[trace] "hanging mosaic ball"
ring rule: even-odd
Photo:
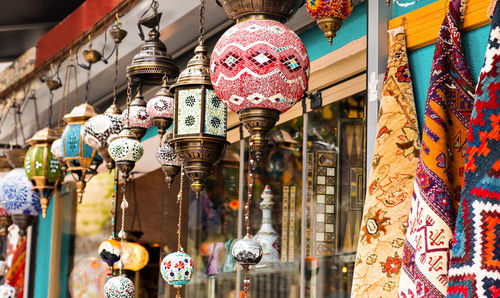
[[[93,117],[86,121],[82,129],[81,133],[85,143],[92,148],[96,150],[107,147],[109,137],[114,135],[118,135],[123,128],[122,117],[121,115],[111,114],[100,114]]]
[[[137,127],[141,128],[148,129],[153,126],[153,122],[150,116],[147,111],[146,107],[140,106],[131,106],[130,108],[129,123],[130,127]],[[123,124],[126,124],[126,120],[128,108],[127,110],[126,108],[122,114],[122,120]]]
[[[175,287],[180,287],[188,283],[191,279],[193,274],[194,268],[193,261],[191,257],[187,254],[181,251],[177,251],[169,254],[162,260],[160,268],[161,273],[165,281],[169,284]]]
[[[106,298],[133,298],[135,295],[135,290],[133,282],[125,276],[117,276],[109,279],[106,283],[104,287],[105,295]]]
[[[174,150],[169,144],[166,143],[158,147],[156,154],[157,161],[159,162],[161,166],[178,166],[180,167],[182,163],[178,157]]]
[[[135,162],[139,160],[142,156],[144,152],[143,147],[140,142],[135,139],[131,138],[123,137],[117,137],[111,141],[108,148],[108,152],[110,156],[115,162],[126,161],[131,161]]]
[[[157,94],[148,101],[146,106],[147,112],[151,119],[160,118],[166,118],[173,119],[174,104],[174,100],[172,96],[168,96],[165,94]]]
[[[62,156],[61,139],[58,139],[54,141],[51,146],[51,153],[52,153],[54,157],[58,158],[62,158]]]
[[[24,168],[16,168],[7,173],[5,177],[2,180],[0,186],[0,202],[7,212],[11,215],[17,215],[21,214],[28,215],[39,215],[41,212],[40,198],[32,190],[32,185],[27,176]]]
[[[6,284],[4,284],[0,286],[0,298],[12,298],[16,297],[16,291],[14,287],[10,285]]]
[[[249,20],[238,23],[226,31],[218,41],[212,53],[210,70],[211,80],[217,96],[234,112],[250,108],[264,108],[276,110],[282,113],[289,109],[302,98],[308,84],[310,63],[306,48],[295,32],[279,22],[270,20]]]
[[[262,258],[263,254],[263,250],[260,244],[255,239],[251,239],[246,237],[237,241],[234,245],[232,251],[232,255],[235,262],[243,266],[257,265]]]
[[[120,242],[116,240],[105,240],[99,245],[98,252],[99,256],[102,260],[104,262],[110,266],[111,266],[119,260],[122,254],[122,248]]]

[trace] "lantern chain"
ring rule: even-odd
[[[114,186],[112,195],[111,200],[111,209],[110,213],[111,221],[111,239],[115,239],[116,237],[116,218],[115,220],[116,214],[116,208],[117,204],[116,203],[118,195],[119,171],[115,168]]]
[[[38,112],[37,100],[35,90],[31,90],[31,94],[29,98],[30,99],[33,101],[34,111],[35,115],[35,119],[37,130],[40,130],[40,122]],[[50,93],[52,93],[52,90],[50,90]],[[51,106],[51,104],[49,108],[50,110]],[[50,120],[50,115],[49,117],[49,122]],[[50,121],[49,123],[49,128],[50,126]],[[49,113],[51,112],[49,109]]]
[[[198,40],[200,44],[204,43],[205,27],[204,28],[205,22],[205,4],[206,0],[201,0],[200,11],[200,21],[199,34],[199,38]]]
[[[130,123],[129,124],[130,105],[131,95],[132,91],[131,86],[132,85],[131,78],[128,74],[127,77],[127,92],[126,107],[127,105],[126,112],[127,110],[125,117],[126,115],[126,127],[129,127]]]
[[[117,94],[118,84],[117,80],[118,74],[118,63],[119,55],[118,51],[119,47],[117,42],[116,44],[115,47],[115,58],[114,71],[114,75],[113,94],[113,104],[116,104]]]
[[[184,171],[184,167],[182,164],[181,169],[180,188],[177,196],[178,210],[178,223],[177,227],[178,247],[178,251],[183,251],[183,249],[181,245],[181,235],[182,215],[182,206],[183,196],[184,178],[185,174]]]
[[[49,108],[48,121],[48,125],[50,129],[52,127],[52,123],[53,105],[53,99],[54,95],[52,90],[50,90],[49,103]],[[39,125],[38,122],[38,115],[36,101],[35,99],[35,111],[37,124]]]
[[[86,91],[85,96],[85,102],[88,103],[88,95],[90,91],[90,86],[91,76],[90,78],[91,72],[91,68],[92,64],[90,64],[87,73],[87,81],[85,87]]]
[[[123,250],[124,244],[124,239],[126,238],[125,225],[125,212],[128,207],[128,202],[126,198],[126,187],[128,183],[129,179],[127,177],[123,186],[122,191],[123,192],[121,205],[120,206],[122,211],[121,218],[121,229],[118,236],[120,237],[120,243]],[[122,275],[122,273],[124,265],[122,260],[120,260],[119,267],[119,275]]]

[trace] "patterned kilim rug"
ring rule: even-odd
[[[474,90],[470,72],[467,65],[461,48],[460,23],[460,0],[453,0],[446,15],[437,39],[433,60],[426,105],[421,149],[410,212],[406,237],[404,257],[399,289],[401,297],[445,297],[447,292],[449,259],[457,211],[460,200],[460,194],[464,179],[463,174],[465,163],[465,152],[467,140],[467,130],[473,102]]]
[[[420,148],[418,127],[413,92],[407,56],[404,28],[398,28],[389,32],[390,42],[390,50],[384,82],[372,166],[364,208],[362,224],[353,278],[352,297],[393,297],[397,296],[403,253],[403,248],[413,188]]]
[[[460,210],[457,218],[449,278],[448,297],[500,297],[500,43],[500,5],[496,6],[493,17],[491,31],[484,64],[479,79],[468,137],[464,186],[461,196]]]

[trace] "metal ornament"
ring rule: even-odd
[[[183,163],[186,173],[191,179],[191,186],[194,191],[199,192],[204,189],[204,184],[211,172],[213,167],[221,160],[229,143],[226,140],[226,124],[227,110],[216,95],[210,82],[209,59],[205,45],[201,41],[195,49],[195,55],[188,63],[187,68],[180,74],[176,83],[171,87],[174,93],[174,125],[173,138],[169,142]]]
[[[135,297],[135,290],[133,282],[128,278],[123,275],[119,275],[121,276],[112,277],[107,281],[104,287],[105,295],[106,298],[131,298]]]
[[[163,259],[161,263],[160,270],[162,276],[166,282],[176,288],[179,288],[188,283],[191,279],[194,271],[194,267],[192,258],[187,254],[181,251],[177,251],[169,254]]]
[[[325,37],[329,39],[329,44],[332,45],[333,38],[336,36],[336,33],[340,28],[344,20],[348,18],[353,9],[352,0],[307,0],[307,11],[310,16],[316,20],[318,26],[324,33]]]
[[[153,1],[148,11],[151,9],[153,10],[153,15],[149,17],[143,18],[139,21],[137,26],[139,31],[139,35],[144,42],[139,53],[135,55],[131,63],[127,68],[127,73],[130,77],[133,83],[140,83],[144,85],[162,85],[162,77],[175,78],[179,74],[179,70],[173,61],[170,55],[167,54],[167,50],[165,44],[159,40],[159,27],[160,19],[162,14],[157,11],[158,5],[158,1]],[[148,39],[144,40],[144,35],[141,27],[144,26],[151,29],[148,35]]]
[[[116,166],[120,171],[122,173],[122,177],[127,180],[131,172],[134,167],[136,162],[143,156],[144,150],[140,142],[136,139],[134,134],[129,127],[125,127],[119,135],[111,138],[108,149],[109,156],[115,161]]]
[[[89,180],[97,173],[97,168],[102,162],[102,158],[97,152],[97,150],[93,149],[84,143],[81,133],[83,125],[87,120],[96,115],[93,107],[88,102],[74,107],[69,114],[64,115],[63,119],[67,124],[62,135],[62,151],[63,159],[67,166],[67,172],[71,174],[77,183],[77,200],[81,203],[86,183]]]
[[[182,162],[179,159],[173,148],[167,143],[165,143],[159,147],[158,147],[156,155],[157,160],[160,164],[164,173],[166,182],[169,189],[175,177],[180,171]]]
[[[148,101],[146,108],[148,114],[157,128],[161,139],[162,139],[167,130],[171,125],[173,121],[174,105],[174,101],[172,93],[169,90],[166,79],[165,79],[159,91],[155,95],[155,96]]]
[[[27,176],[33,185],[33,190],[40,198],[43,218],[46,218],[46,213],[50,199],[55,189],[59,187],[63,178],[63,174],[57,159],[51,152],[51,145],[58,137],[56,131],[49,127],[47,127],[35,133],[33,137],[26,141],[30,146],[24,161],[24,167]]]
[[[149,128],[152,127],[153,123],[150,116],[147,111],[145,102],[140,88],[138,88],[137,93],[134,99],[130,104],[128,108],[123,111],[122,116],[122,121],[124,125],[129,127],[134,134],[137,140],[141,140],[144,136]]]
[[[228,18],[234,22],[238,22],[250,19],[272,19],[284,23],[291,18],[300,7],[304,4],[305,0],[249,0],[245,1],[237,0],[216,0],[216,2],[219,6],[223,7]]]

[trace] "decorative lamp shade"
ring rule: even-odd
[[[140,83],[144,85],[161,85],[163,77],[174,78],[179,74],[179,70],[173,62],[171,56],[167,54],[167,47],[159,39],[160,35],[157,29],[161,17],[161,13],[157,14],[155,11],[155,16],[144,18],[137,24],[141,34],[142,34],[142,29],[141,25],[145,26],[151,29],[149,33],[149,39],[147,39],[141,47],[140,52],[134,56],[131,64],[127,66],[127,74],[134,83]]]
[[[115,161],[116,165],[123,175],[124,179],[127,179],[131,170],[134,168],[136,162],[143,156],[144,150],[141,144],[135,137],[134,133],[130,129],[126,128],[116,137],[111,139],[108,149],[109,156]]]
[[[130,114],[128,111],[129,109],[126,109],[122,114],[122,120],[124,125],[127,125],[127,116],[128,118],[128,125],[139,141],[146,134],[147,130],[153,125],[153,121],[147,111],[146,104],[140,91],[140,89],[133,101],[130,104]]]
[[[193,274],[194,268],[193,261],[191,257],[187,254],[183,252],[178,251],[173,253],[168,254],[162,261],[160,267],[160,271],[165,281],[169,284],[177,288],[182,286],[188,283],[191,279]]]
[[[156,157],[161,166],[165,176],[166,181],[169,187],[173,181],[175,177],[179,172],[181,168],[181,164],[182,164],[174,150],[167,142],[157,149]]]
[[[204,182],[209,175],[213,166],[221,160],[228,144],[226,140],[227,110],[215,93],[210,81],[209,60],[206,47],[200,43],[195,49],[195,55],[188,63],[187,67],[179,76],[178,80],[172,87],[175,93],[174,110],[175,115],[173,137],[170,143],[179,157],[183,162],[186,174],[190,177],[192,190],[199,192],[204,188]]]
[[[115,104],[109,107],[104,114],[97,115],[92,117],[87,121],[85,123],[82,130],[82,137],[87,145],[93,149],[97,150],[99,154],[106,162],[106,166],[110,170],[114,168],[114,162],[109,156],[107,151],[109,138],[120,133],[123,127],[121,112]]]
[[[233,111],[239,113],[240,120],[249,131],[254,145],[256,159],[259,160],[263,150],[267,145],[266,133],[276,124],[280,114],[287,111],[301,99],[308,84],[310,63],[306,48],[298,36],[290,29],[277,21],[269,20],[247,20],[239,23],[227,30],[218,41],[212,53],[210,70],[212,83],[217,96]]]
[[[133,282],[125,276],[117,276],[109,279],[106,283],[104,287],[105,295],[106,298],[133,298],[135,295],[135,290]]]
[[[352,0],[307,0],[307,12],[313,19],[317,21],[318,26],[324,33],[326,38],[328,38],[330,45],[337,32],[340,28],[344,20],[348,18],[353,9]]]
[[[96,174],[98,166],[102,163],[102,159],[97,152],[98,151],[85,144],[81,134],[81,132],[83,125],[87,120],[96,115],[93,107],[87,103],[74,107],[70,113],[65,115],[63,119],[67,124],[62,135],[62,153],[64,161],[67,166],[67,172],[71,173],[74,178],[77,182],[77,193],[78,201],[81,202],[83,195],[86,183],[92,176]]]
[[[263,18],[276,20],[284,23],[304,4],[304,0],[248,0],[244,1],[238,0],[216,0],[217,4],[223,7],[229,19],[235,22],[242,20],[253,18]]]
[[[155,96],[148,101],[147,106],[147,113],[150,117],[158,129],[159,134],[161,140],[166,131],[171,125],[173,121],[174,103],[173,95],[170,92],[167,86],[164,84],[160,89],[155,95]]]
[[[35,133],[33,137],[26,142],[30,145],[30,147],[25,157],[24,166],[28,179],[30,180],[33,186],[33,190],[40,198],[43,218],[45,219],[49,201],[54,191],[60,184],[63,178],[63,173],[56,157],[54,157],[51,151],[51,145],[58,137],[55,130],[47,127]]]
[[[119,261],[122,254],[122,249],[120,241],[114,240],[106,240],[100,243],[98,250],[98,254],[102,261],[106,263],[107,265],[111,266],[118,261]]]
[[[24,168],[16,168],[7,173],[0,183],[0,202],[7,212],[11,215],[25,214],[28,215],[39,215],[41,212],[40,200],[37,194],[32,191],[32,185],[27,176]]]
[[[127,270],[138,271],[144,268],[148,264],[149,258],[149,254],[147,250],[143,246],[139,244],[127,241],[123,241],[123,253],[121,259],[122,264],[123,262],[123,269]],[[113,266],[118,269],[117,263]]]
[[[6,284],[4,284],[0,286],[0,298],[15,298],[16,296],[16,291],[14,287],[10,285]]]

